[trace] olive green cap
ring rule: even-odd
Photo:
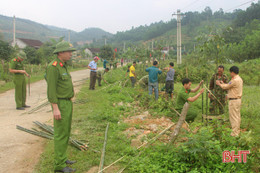
[[[22,59],[27,59],[26,55],[24,51],[20,51],[17,53],[17,57],[20,57]]]
[[[75,51],[76,50],[73,46],[73,45],[68,42],[64,41],[57,43],[56,48],[53,53],[56,54],[60,52]]]

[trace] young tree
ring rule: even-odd
[[[35,48],[29,47],[28,46],[25,48],[24,49],[25,54],[26,52],[27,60],[25,60],[31,64],[39,64],[41,63],[41,59],[37,57],[37,52]]]
[[[8,43],[1,40],[0,41],[0,59],[6,61],[10,59],[12,55],[12,54],[14,51],[13,49]]]
[[[113,50],[111,46],[110,45],[107,45],[103,46],[100,50],[100,57],[107,59],[112,59],[113,54]]]

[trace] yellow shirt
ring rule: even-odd
[[[235,77],[231,79],[231,81],[227,84],[222,84],[220,85],[222,89],[224,89],[228,90],[228,98],[241,98],[242,96],[243,85],[243,81],[239,75],[236,75]]]
[[[135,74],[135,67],[132,65],[129,70],[130,72],[129,73],[129,77],[134,77],[136,76],[132,73],[134,72]]]

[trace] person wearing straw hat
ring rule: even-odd
[[[90,83],[89,90],[95,90],[95,86],[97,77],[97,63],[99,59],[99,57],[95,56],[93,61],[90,62],[88,66],[88,69],[90,69]]]
[[[48,99],[51,104],[54,118],[54,172],[73,172],[77,170],[67,167],[68,164],[72,164],[77,161],[72,161],[68,160],[66,153],[70,135],[71,127],[72,113],[73,105],[71,100],[74,95],[74,91],[71,76],[67,68],[67,61],[72,57],[72,52],[76,50],[69,42],[62,41],[57,44],[55,49],[53,53],[58,55],[47,67],[46,73],[47,89],[47,93]]]
[[[17,53],[17,57],[13,59],[10,63],[9,69],[10,73],[13,73],[14,75],[13,81],[15,86],[15,95],[16,109],[19,110],[24,110],[24,108],[28,108],[31,107],[25,104],[26,100],[26,85],[25,74],[29,79],[30,75],[24,70],[23,60],[24,60],[27,58],[25,53],[23,51],[19,51],[19,53]]]

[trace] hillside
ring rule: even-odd
[[[26,38],[35,39],[43,41],[43,42],[48,40],[51,38],[57,38],[64,37],[65,40],[68,40],[68,29],[52,26],[40,24],[39,23],[24,19],[18,18],[16,18],[16,37],[21,38]],[[107,37],[111,37],[113,35],[101,29],[97,28],[88,28],[80,32],[70,31],[70,36],[71,42],[86,41],[90,41],[99,39],[105,36]],[[7,41],[11,41],[13,36],[12,37],[13,25],[13,19],[14,18],[1,15],[0,16],[0,34],[3,39]]]
[[[209,7],[206,7],[205,10],[200,13],[198,12],[189,12],[185,13],[185,15],[182,19],[182,42],[183,46],[187,49],[193,49],[194,45],[196,45],[197,39],[199,35],[204,34],[208,33],[210,28],[213,28],[220,31],[230,25],[235,19],[239,11],[236,11],[232,13],[224,13],[222,9],[213,13]],[[171,46],[176,47],[177,37],[176,39],[177,27],[177,23],[176,19],[171,19],[170,21],[164,22],[162,21],[154,23],[148,26],[147,25],[134,28],[128,31],[123,32],[119,32],[112,37],[110,41],[119,47],[122,47],[123,42],[130,43],[134,43],[132,42],[138,43],[143,42],[150,45],[153,40],[155,48],[159,44],[162,46]]]

